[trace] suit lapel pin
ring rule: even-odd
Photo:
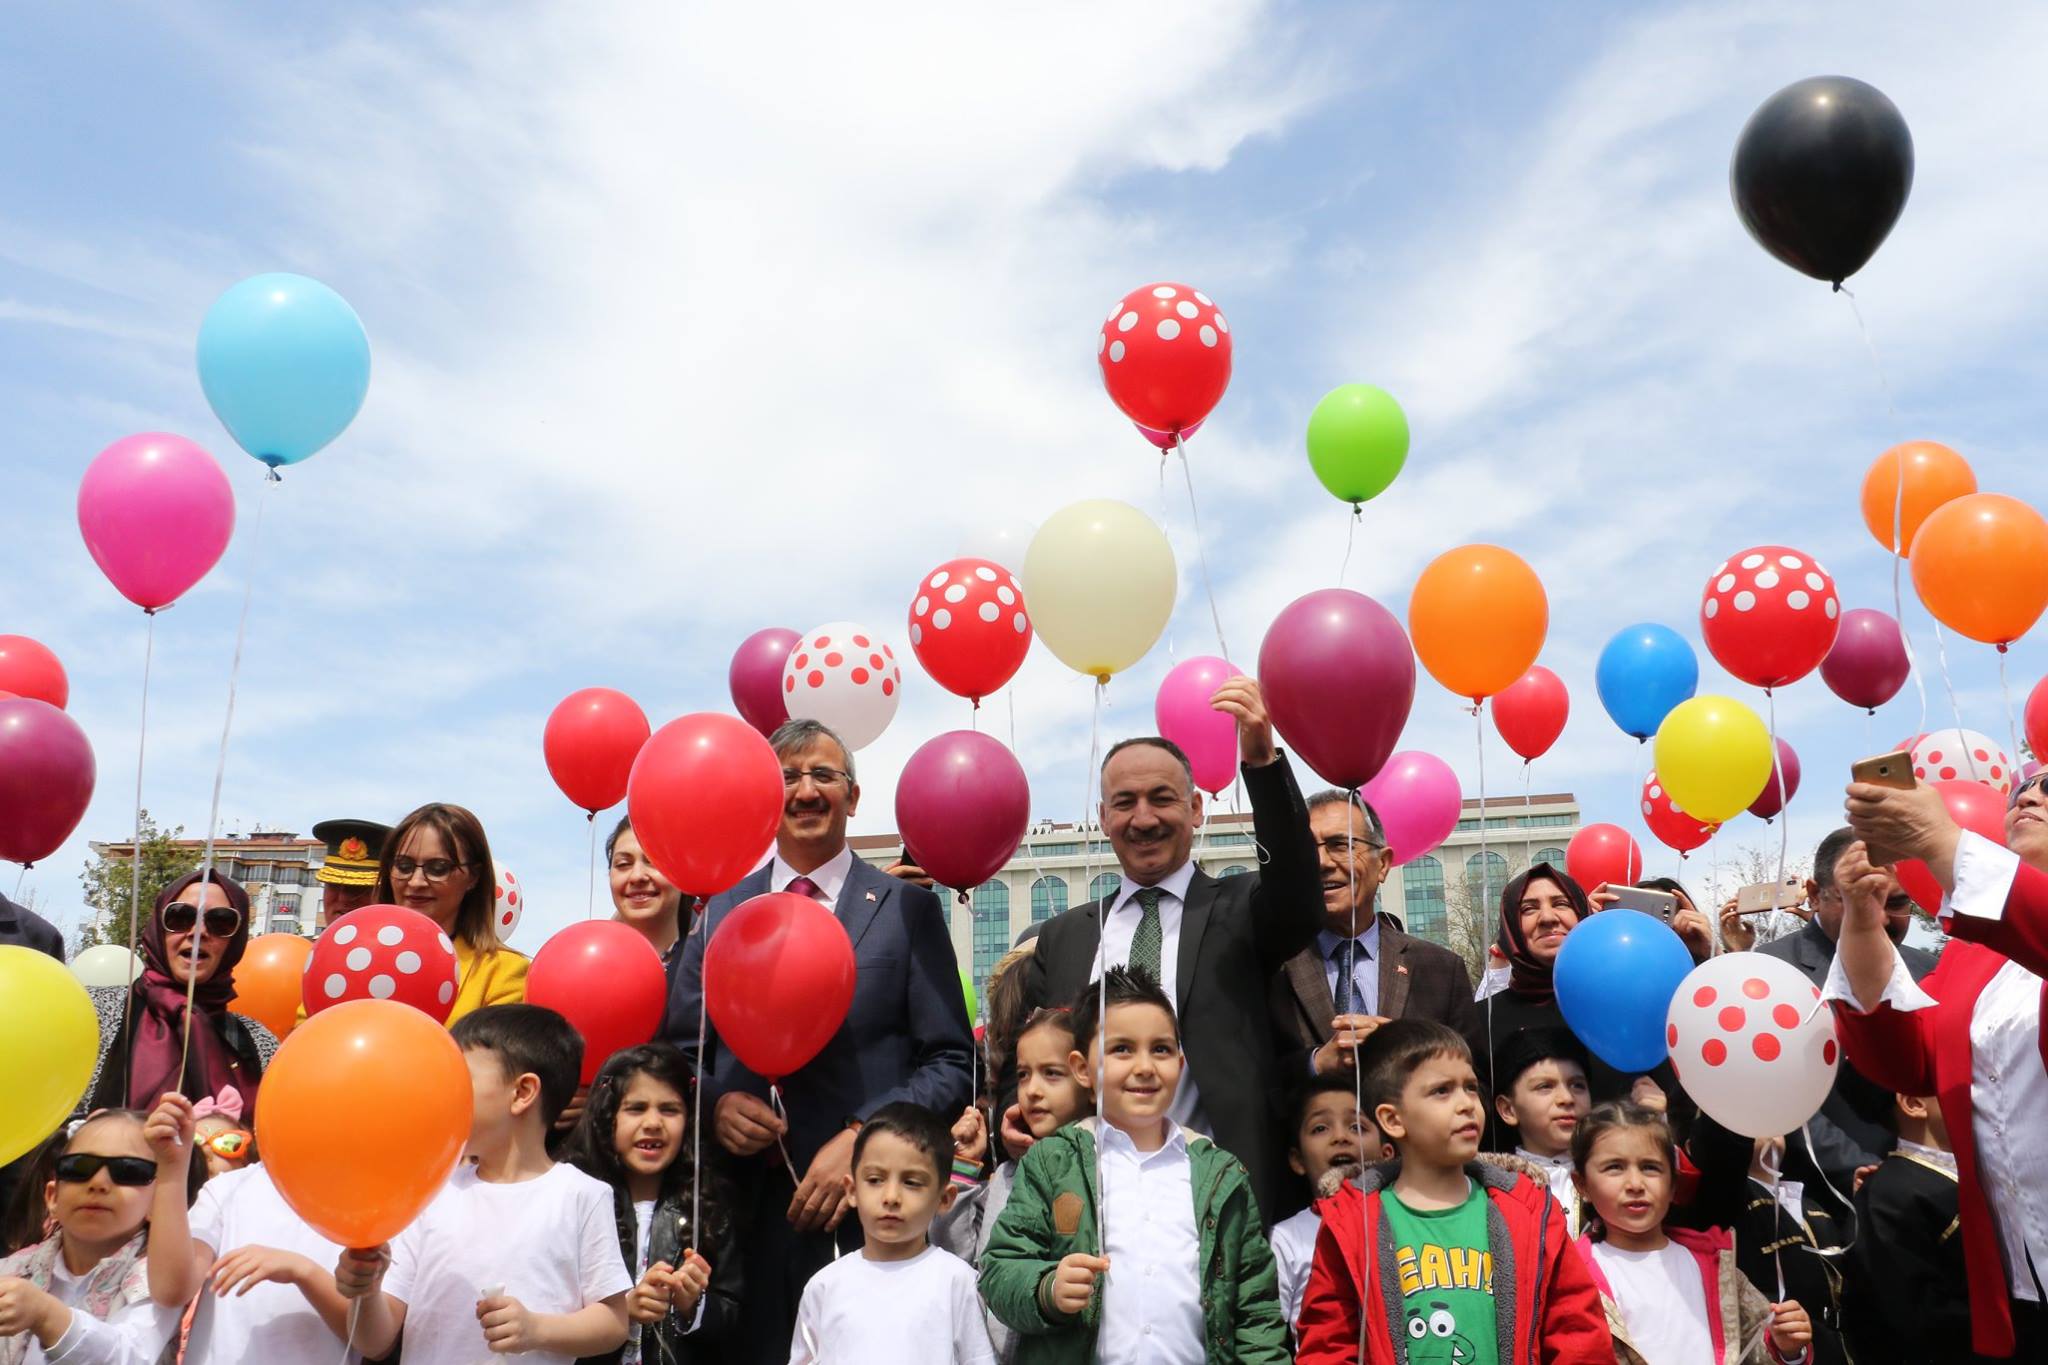
[[[877,902],[877,894],[871,890],[865,893],[864,899],[868,902]]]
[[[1404,975],[1409,974],[1409,969],[1403,964],[1397,964],[1395,969],[1397,974]]]

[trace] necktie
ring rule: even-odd
[[[1157,983],[1160,979],[1160,962],[1162,943],[1162,930],[1158,907],[1162,892],[1157,888],[1141,888],[1133,894],[1141,909],[1141,918],[1134,934],[1127,966],[1134,970],[1145,970]]]
[[[798,875],[791,880],[786,889],[788,893],[799,895],[814,900],[821,900],[822,890],[819,885],[806,875]]]
[[[1352,969],[1354,962],[1354,954],[1360,951],[1354,940],[1341,941],[1331,950],[1329,958],[1335,970],[1336,988],[1333,993],[1336,1015],[1354,1013],[1355,974]]]

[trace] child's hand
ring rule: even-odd
[[[63,1326],[68,1327],[68,1314],[61,1303],[48,1293],[17,1277],[0,1277],[0,1339],[33,1332],[46,1347],[54,1344],[63,1333],[49,1330],[54,1327],[53,1316],[63,1316]]]
[[[1876,1173],[1880,1168],[1879,1164],[1873,1163],[1857,1167],[1854,1172],[1852,1182],[1852,1194],[1860,1193],[1869,1177]]]
[[[375,1248],[365,1249],[344,1249],[334,1271],[337,1288],[342,1297],[352,1299],[365,1297],[378,1291],[390,1260],[390,1246],[386,1243]]]
[[[1806,1350],[1813,1337],[1810,1319],[1805,1309],[1794,1300],[1772,1305],[1772,1320],[1768,1331],[1773,1346],[1781,1357],[1796,1357]]]
[[[1646,1075],[1637,1078],[1632,1086],[1630,1096],[1632,1102],[1644,1108],[1660,1114],[1666,1112],[1668,1104],[1667,1096],[1653,1079]]]
[[[183,1183],[196,1128],[193,1102],[178,1092],[169,1092],[163,1095],[144,1123],[144,1137],[158,1163],[160,1180],[175,1176],[177,1183]]]
[[[584,1111],[589,1092],[589,1085],[578,1087],[569,1103],[558,1117],[554,1125],[555,1131],[569,1131],[577,1125]]]
[[[1036,1140],[1024,1123],[1021,1104],[1013,1104],[1004,1111],[1001,1126],[1001,1134],[1004,1148],[1015,1159],[1020,1160]]]
[[[318,1266],[305,1256],[280,1249],[251,1245],[228,1252],[216,1261],[212,1270],[214,1290],[219,1297],[226,1297],[239,1286],[239,1294],[244,1295],[258,1284],[274,1283],[298,1286],[310,1282],[321,1273]]]
[[[1064,1257],[1056,1266],[1051,1298],[1055,1309],[1069,1316],[1078,1316],[1085,1311],[1091,1299],[1098,1276],[1108,1271],[1108,1258],[1076,1253]]]
[[[541,1344],[537,1336],[535,1315],[514,1299],[501,1294],[478,1300],[475,1310],[488,1347],[495,1354],[515,1354],[538,1349]]]
[[[673,1301],[673,1267],[665,1261],[650,1265],[644,1277],[629,1294],[627,1303],[629,1318],[635,1323],[650,1324],[661,1321],[669,1312]]]
[[[700,1298],[708,1285],[711,1269],[709,1263],[692,1249],[686,1251],[682,1267],[672,1272],[673,1299],[675,1311],[686,1316],[693,1314]]]
[[[958,1156],[971,1162],[980,1163],[986,1156],[988,1148],[988,1132],[986,1122],[979,1108],[970,1105],[952,1127],[951,1133]]]

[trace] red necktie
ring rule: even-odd
[[[799,895],[814,900],[822,900],[822,888],[807,875],[798,875],[791,880],[786,889],[788,893]]]

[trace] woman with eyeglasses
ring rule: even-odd
[[[523,1002],[529,959],[499,943],[493,921],[495,890],[491,853],[481,822],[465,807],[437,802],[419,808],[402,819],[387,839],[378,874],[376,900],[415,910],[433,920],[453,941],[458,962],[458,990],[445,1021],[450,1025],[482,1006]]]
[[[630,816],[621,819],[606,844],[610,891],[615,907],[615,918],[645,936],[667,966],[686,926],[687,899],[647,857],[631,825]]]
[[[1832,1002],[1849,1061],[1866,1076],[1900,1095],[1936,1096],[1955,1156],[1960,1229],[1967,1275],[1973,1351],[1996,1358],[2048,1360],[2048,1060],[2042,1005],[2048,968],[2048,774],[2036,774],[2014,788],[2004,823],[2004,845],[1958,827],[1937,790],[1922,785],[1906,791],[1857,782],[1847,788],[1847,815],[1861,842],[1849,846],[1836,865],[1835,882],[1844,890],[1845,908],[1825,998]],[[1945,894],[1938,913],[1951,938],[1932,973],[1916,985],[1887,932],[1887,895],[1893,883],[1873,862],[1919,858]]]
[[[278,1039],[260,1023],[228,1010],[236,994],[233,975],[249,940],[249,895],[240,884],[216,870],[207,881],[194,871],[165,888],[143,930],[139,947],[143,970],[132,987],[89,988],[99,1015],[101,1047],[81,1109],[153,1106],[165,1092],[175,1091],[194,1101],[236,1102],[247,1121],[253,1123],[262,1074],[278,1046]],[[184,1035],[189,994],[192,1012],[189,1049]]]

